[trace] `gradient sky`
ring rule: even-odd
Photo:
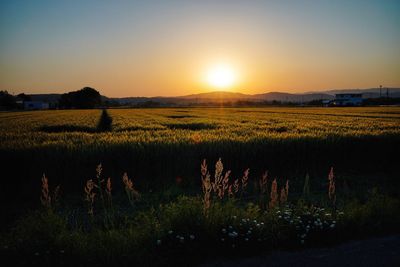
[[[207,1],[84,1],[50,1],[1,0],[0,5],[0,89],[15,93],[60,93],[90,86],[111,97],[134,96],[173,96],[216,90],[204,82],[204,73],[214,65],[221,62],[231,65],[238,74],[237,83],[229,90],[247,93],[262,93],[270,91],[300,92],[304,91],[347,88],[367,88],[380,86],[400,87],[400,1],[369,0],[317,1]]]

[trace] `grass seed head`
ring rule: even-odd
[[[47,208],[51,208],[51,198],[49,190],[48,178],[47,178],[44,173],[41,180],[42,182],[42,188],[41,192],[42,192],[40,199],[43,206]]]

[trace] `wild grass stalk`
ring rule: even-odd
[[[41,180],[42,182],[42,188],[41,192],[42,192],[40,199],[42,204],[45,208],[50,209],[51,207],[51,197],[49,191],[48,178],[47,178],[44,173]]]
[[[270,197],[269,208],[272,209],[273,209],[278,206],[279,202],[278,197],[279,199],[278,191],[278,187],[276,178],[272,181],[271,188]]]
[[[206,215],[211,205],[211,193],[213,189],[213,186],[211,182],[210,175],[207,168],[206,160],[204,159],[201,165],[201,177],[203,193],[203,210]]]
[[[287,179],[285,186],[281,188],[280,199],[280,205],[284,205],[287,202],[288,198],[289,186],[289,182]]]
[[[41,188],[41,194],[40,199],[42,206],[48,210],[49,211],[53,210],[57,204],[59,195],[60,186],[58,185],[53,191],[52,197],[51,194],[49,186],[48,178],[47,178],[44,173],[41,180],[42,183]]]
[[[307,203],[310,199],[310,180],[309,182],[310,178],[308,172],[305,177],[304,185],[303,188],[302,197]]]
[[[87,180],[84,190],[85,192],[85,199],[88,205],[88,214],[93,217],[94,213],[94,205],[96,193],[94,191],[95,185],[92,179],[91,179]]]
[[[328,177],[329,184],[328,189],[328,195],[330,202],[331,200],[332,207],[335,211],[336,209],[336,193],[335,178],[333,170],[333,167],[331,167]]]
[[[124,173],[122,179],[123,182],[125,186],[125,191],[127,195],[128,199],[129,202],[132,207],[135,207],[135,202],[140,198],[140,194],[139,193],[134,187],[132,180],[128,177],[127,173]]]
[[[265,171],[259,181],[259,201],[261,209],[265,210],[267,208],[266,201],[268,193],[268,171]]]
[[[106,190],[106,192],[108,203],[108,205],[111,209],[112,207],[112,191],[111,193],[112,189],[111,178],[108,178],[107,180],[105,192]]]
[[[243,174],[242,178],[241,179],[241,199],[246,192],[247,186],[248,185],[249,173],[250,169],[246,169]]]
[[[103,192],[102,184],[104,183],[104,179],[101,179],[102,168],[102,164],[100,163],[96,168],[96,182],[95,187],[97,188],[103,208],[105,208],[106,205],[104,197]]]

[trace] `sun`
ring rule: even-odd
[[[226,89],[227,88],[232,87],[235,83],[237,79],[236,74],[232,67],[226,64],[219,64],[214,66],[208,70],[206,79],[208,84],[213,87],[222,88]]]

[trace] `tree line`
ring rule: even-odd
[[[101,95],[98,91],[90,87],[85,87],[81,89],[62,94],[59,99],[57,105],[58,108],[69,109],[74,108],[83,109],[87,109],[99,107],[103,104],[108,104],[106,103],[102,103]],[[0,110],[10,110],[14,109],[23,108],[20,103],[27,101],[32,101],[32,97],[23,93],[14,96],[6,91],[0,91]]]

